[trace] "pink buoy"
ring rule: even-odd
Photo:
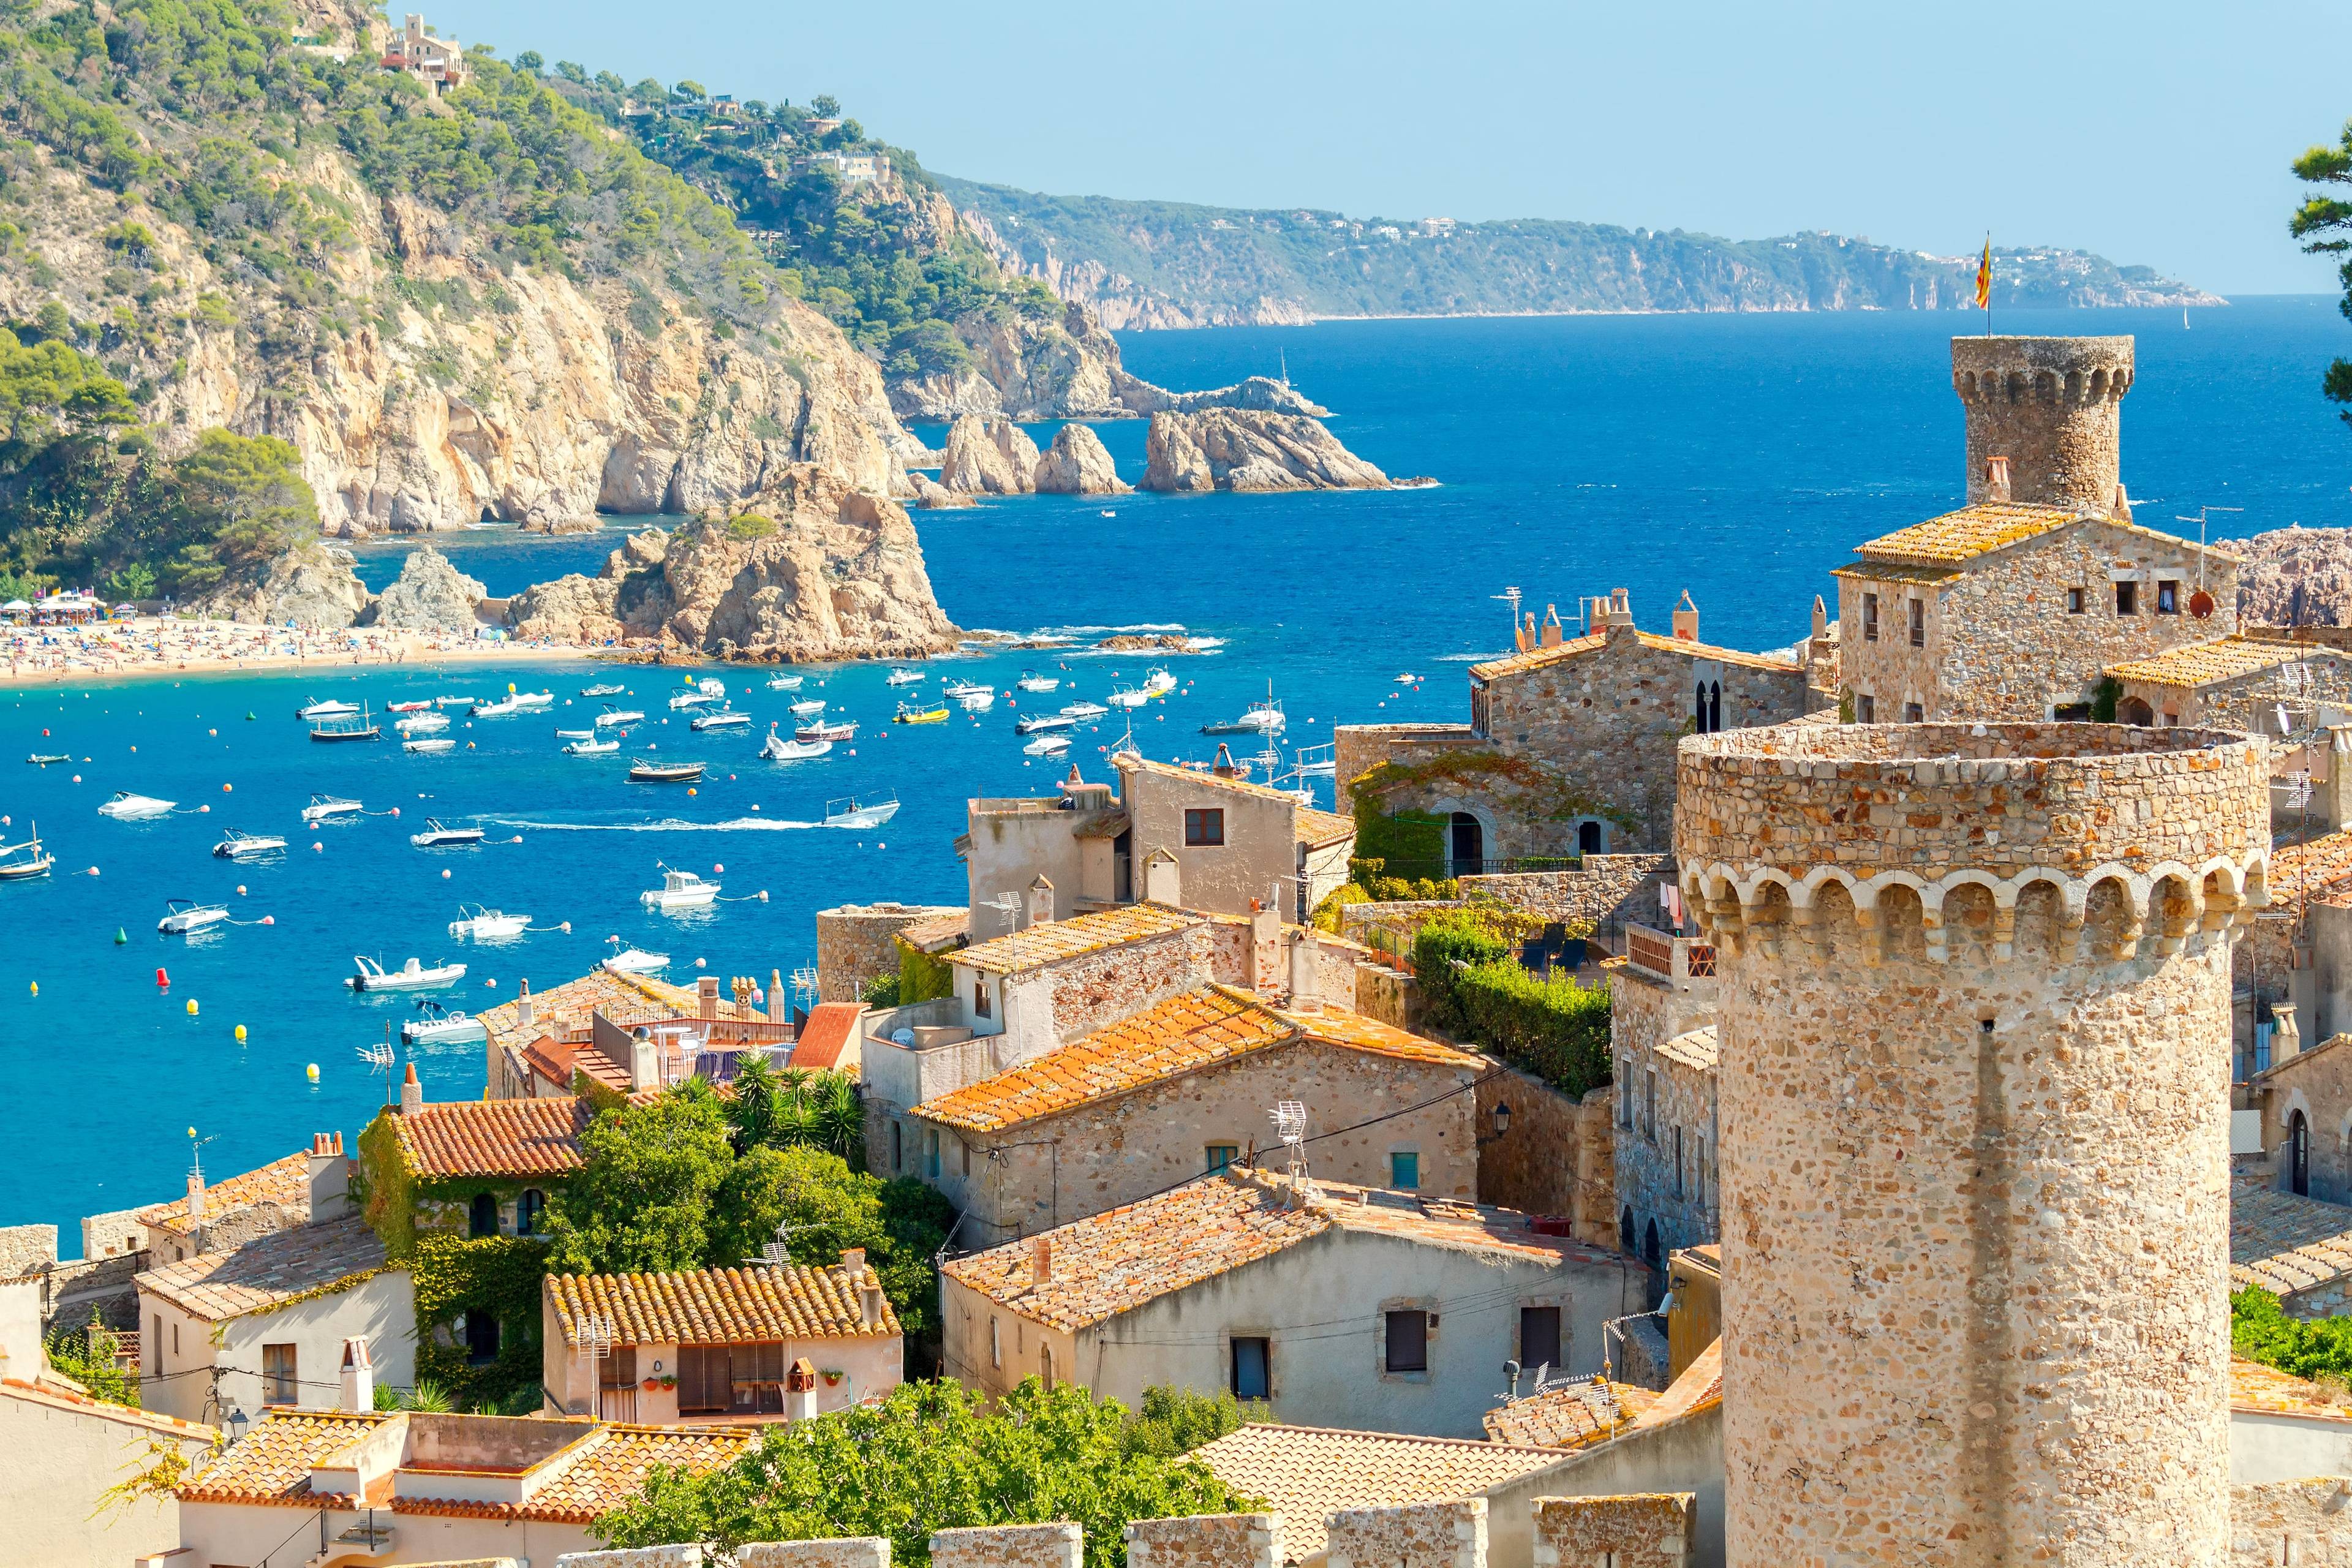
[[[401,814],[400,808],[396,806],[391,809],[390,815],[394,817],[398,817]]]
[[[725,869],[723,863],[714,863],[714,874],[723,874]]]
[[[445,868],[441,872],[441,877],[445,879],[449,879],[451,877],[451,871]]]
[[[323,853],[323,844],[315,842],[312,847],[314,853]]]
[[[247,890],[246,885],[239,884],[236,889],[236,893],[240,896],[247,896]]]
[[[82,777],[79,774],[72,775],[72,782],[78,784],[82,782]]]
[[[199,814],[208,814],[210,808],[208,804],[198,806]]]
[[[99,868],[92,866],[88,870],[87,874],[94,878],[100,874]]]
[[[264,916],[259,923],[264,926],[274,926],[274,916]]]

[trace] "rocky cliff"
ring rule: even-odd
[[[1065,494],[1115,494],[1127,492],[1132,488],[1118,479],[1112,458],[1099,438],[1087,425],[1072,422],[1061,426],[1049,447],[1040,456],[1034,468],[1034,488],[1040,493]]]
[[[482,582],[461,574],[442,552],[428,546],[410,551],[398,575],[361,618],[361,624],[446,636],[470,636],[481,623],[477,610],[488,593]]]
[[[2242,618],[2250,623],[2273,626],[2311,625],[2352,626],[2352,530],[2291,528],[2226,543],[2248,558],[2240,576],[2239,607]]]
[[[1310,489],[1388,488],[1390,481],[1382,470],[1353,455],[1317,420],[1307,416],[1228,409],[1154,415],[1147,437],[1147,468],[1140,489],[1181,493],[1218,490],[1265,492]]]

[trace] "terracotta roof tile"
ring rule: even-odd
[[[2273,909],[2294,905],[2306,893],[2314,897],[2352,877],[2352,831],[2337,831],[2301,843],[2284,844],[2274,848],[2267,869],[2266,883]]]
[[[620,1344],[660,1343],[701,1344],[756,1342],[791,1339],[865,1337],[899,1334],[900,1325],[885,1296],[880,1325],[869,1329],[862,1324],[859,1283],[842,1267],[752,1267],[666,1273],[546,1277],[543,1290],[568,1342],[578,1344],[581,1319],[593,1312],[612,1321]],[[869,1268],[861,1278],[876,1279]]]
[[[2352,1277],[2352,1208],[2278,1191],[2257,1174],[2233,1180],[2231,1196],[2231,1289],[2257,1286],[2283,1297]]]
[[[81,1393],[47,1383],[34,1384],[13,1378],[0,1379],[0,1398],[12,1398],[150,1430],[161,1435],[209,1443],[218,1440],[219,1429],[145,1409],[99,1400]]]
[[[898,940],[924,953],[935,953],[961,943],[968,934],[970,919],[968,910],[959,909],[913,922],[902,928],[896,933]]]
[[[2237,679],[2308,658],[2341,659],[2330,650],[2232,636],[2181,647],[2144,658],[2126,661],[2107,667],[2106,674],[2119,680],[2187,689],[2193,689]]]
[[[1645,649],[1789,675],[1801,675],[1801,667],[1788,659],[1635,630],[1634,640]],[[1486,680],[1536,670],[1607,647],[1607,636],[1599,633],[1568,639],[1549,647],[1538,647],[1471,667],[1472,677]]]
[[[657,1465],[700,1475],[739,1458],[757,1440],[757,1431],[740,1427],[652,1426],[613,1425],[599,1427],[580,1452],[542,1487],[520,1504],[404,1497],[391,1504],[395,1514],[586,1524],[641,1494],[650,1469]]]
[[[2341,1422],[2352,1422],[2352,1406],[2332,1398],[2327,1388],[2263,1364],[2232,1355],[2229,1369],[2231,1409],[2276,1415],[2313,1416]]]
[[[234,1209],[268,1202],[301,1215],[309,1215],[310,1194],[307,1152],[299,1152],[270,1163],[207,1185],[205,1206],[209,1219],[215,1220]],[[188,1219],[185,1196],[141,1209],[136,1215],[142,1222],[183,1237],[194,1234]],[[347,1171],[356,1168],[347,1160]]]
[[[2075,522],[2085,515],[2071,508],[2030,503],[1988,501],[1968,506],[1867,542],[1856,552],[1867,560],[1892,560],[1931,563],[1957,563]]]
[[[1244,779],[1223,777],[1206,769],[1190,768],[1142,759],[1131,753],[1121,753],[1114,763],[1122,773],[1136,772],[1255,796],[1262,799],[1282,801],[1297,806],[1297,800],[1284,791]],[[1128,798],[1132,799],[1131,787]]]
[[[1486,1412],[1482,1422],[1491,1440],[1499,1443],[1572,1448],[1601,1442],[1627,1427],[1660,1397],[1656,1392],[1633,1385],[1605,1382],[1596,1377],[1562,1384]]]
[[[793,1047],[790,1059],[791,1067],[818,1070],[836,1069],[849,1043],[854,1039],[865,1010],[860,1003],[826,1003],[813,1008]]]
[[[383,1244],[360,1217],[354,1216],[317,1225],[306,1225],[257,1237],[232,1250],[202,1254],[139,1274],[137,1285],[206,1321],[218,1321],[273,1309],[291,1297],[383,1268],[387,1260]]]
[[[1326,1518],[1334,1510],[1431,1502],[1475,1496],[1570,1459],[1561,1449],[1482,1441],[1265,1424],[1245,1426],[1187,1455],[1243,1496],[1263,1499],[1283,1520],[1282,1542],[1286,1555],[1301,1563],[1324,1551]]]
[[[1318,847],[1354,837],[1357,825],[1352,817],[1301,805],[1297,813],[1295,830],[1297,842],[1311,847]]]
[[[1139,903],[1038,925],[946,954],[950,963],[998,973],[1016,973],[1114,946],[1181,931],[1202,923],[1200,916],[1160,905]]]
[[[278,1407],[270,1409],[243,1439],[228,1448],[176,1489],[180,1501],[316,1506],[321,1499],[311,1492],[310,1472],[315,1466],[394,1417],[390,1413],[319,1412]],[[350,1494],[323,1494],[346,1499]]]
[[[567,1174],[583,1167],[579,1139],[592,1116],[587,1105],[575,1098],[447,1102],[427,1105],[415,1115],[393,1114],[402,1149],[413,1173],[425,1179],[549,1176]]]
[[[696,991],[646,976],[621,975],[598,968],[581,977],[533,994],[533,1036],[545,1030],[557,1015],[583,1016],[593,1011],[624,1026],[668,1017],[695,1016],[699,1006]],[[520,1037],[520,996],[478,1015],[494,1045],[520,1047],[527,1042]]]
[[[1645,1409],[1636,1415],[1632,1426],[1644,1430],[1720,1405],[1722,1397],[1722,1349],[1720,1336],[1687,1365],[1684,1373]]]

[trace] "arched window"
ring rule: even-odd
[[[1654,1270],[1662,1267],[1663,1258],[1660,1235],[1654,1218],[1645,1226],[1643,1240],[1642,1256]]]
[[[1695,732],[1702,734],[1709,732],[1707,683],[1702,680],[1696,683],[1695,691],[1693,722]]]
[[[1636,1227],[1633,1211],[1627,1205],[1622,1212],[1620,1226],[1620,1239],[1621,1250],[1628,1254],[1633,1253],[1635,1246]]]
[[[1449,842],[1452,874],[1478,874],[1484,869],[1485,851],[1482,826],[1476,817],[1466,812],[1456,811],[1451,815]]]
[[[1708,721],[1706,727],[1708,732],[1718,732],[1723,727],[1721,712],[1721,697],[1720,681],[1709,682],[1708,701]]]
[[[500,1337],[499,1322],[493,1314],[481,1310],[470,1310],[465,1314],[465,1335],[469,1363],[478,1365],[495,1362],[499,1355]]]
[[[2125,724],[2141,726],[2153,726],[2155,720],[2152,706],[2143,699],[2134,697],[2124,700],[2118,706],[2116,715],[2118,721]]]
[[[2286,1172],[2290,1191],[2298,1195],[2309,1195],[2309,1155],[2310,1135],[2308,1123],[2304,1111],[2297,1110],[2290,1113],[2287,1131]]]
[[[538,1234],[545,1205],[544,1194],[538,1189],[526,1189],[522,1194],[518,1205],[518,1235],[529,1236]]]
[[[499,1233],[498,1203],[492,1194],[484,1193],[476,1195],[471,1202],[469,1215],[469,1235],[476,1238],[497,1237]]]

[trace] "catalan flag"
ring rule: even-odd
[[[1990,238],[1988,235],[1976,279],[1975,304],[1977,308],[1990,310],[1992,274]]]

